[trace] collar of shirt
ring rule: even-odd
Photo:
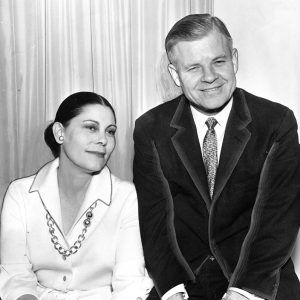
[[[220,155],[224,136],[227,123],[228,119],[232,106],[232,97],[231,99],[228,103],[224,108],[224,109],[219,112],[211,117],[214,117],[217,121],[218,122],[215,127],[215,131],[217,136],[217,142],[218,160],[220,157]],[[206,115],[198,110],[192,106],[191,105],[191,110],[195,124],[196,125],[199,142],[202,150],[204,137],[207,131],[207,127],[205,123],[206,121],[210,116]]]

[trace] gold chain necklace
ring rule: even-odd
[[[97,206],[97,202],[101,200],[97,199],[87,210],[85,219],[83,222],[84,227],[83,228],[81,234],[79,234],[77,239],[74,243],[69,249],[65,249],[58,240],[58,238],[55,234],[55,230],[54,226],[56,225],[57,226],[54,220],[51,216],[49,212],[47,211],[46,217],[47,221],[47,225],[49,228],[49,232],[51,236],[51,241],[53,244],[55,249],[57,250],[64,260],[71,255],[77,253],[82,244],[82,243],[85,239],[85,235],[87,231],[87,228],[90,226],[92,217],[93,217],[93,211],[96,207]]]

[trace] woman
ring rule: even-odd
[[[56,158],[40,169],[35,175],[17,180],[11,183],[5,197],[1,220],[1,259],[0,296],[2,300],[65,299],[93,299],[97,300],[120,299],[125,300],[146,298],[152,283],[146,274],[139,231],[136,193],[133,184],[121,180],[111,174],[106,164],[115,146],[116,120],[114,110],[108,101],[100,95],[88,92],[80,92],[71,95],[63,101],[58,110],[54,122],[45,129],[45,141]]]

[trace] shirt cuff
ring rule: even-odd
[[[166,300],[170,297],[176,294],[177,293],[183,293],[184,295],[184,299],[188,299],[188,295],[185,289],[184,284],[180,284],[176,286],[167,291],[162,297],[161,300]]]
[[[232,287],[231,287],[227,290],[231,291],[230,290],[240,294],[241,295],[245,296],[247,299],[252,300],[264,300],[264,298],[262,298],[255,296],[255,295],[248,292],[244,290],[238,288]]]

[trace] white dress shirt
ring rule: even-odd
[[[217,146],[218,160],[219,162],[221,151],[222,145],[224,137],[228,118],[231,110],[232,104],[232,98],[226,106],[225,106],[223,110],[216,114],[212,116],[208,116],[195,109],[192,105],[191,109],[193,117],[197,130],[198,137],[201,148],[202,154],[203,156],[203,141],[205,136],[208,129],[207,125],[205,124],[206,120],[210,117],[214,117],[217,121],[217,123],[214,128],[216,133],[217,141]]]
[[[122,181],[110,173],[106,166],[98,175],[94,175],[91,181],[83,203],[79,211],[73,226],[67,234],[63,233],[57,177],[58,158],[46,165],[35,175],[17,180],[11,183],[5,197],[1,220],[1,256],[0,297],[4,300],[14,300],[23,294],[31,294],[41,299],[50,299],[123,300],[145,299],[153,284],[145,272],[143,254],[139,230],[137,200],[135,189],[132,183]],[[77,240],[83,229],[83,222],[86,218],[86,212],[91,205],[97,202],[96,206],[84,239],[78,252],[64,259],[53,246],[46,219],[47,210],[56,222],[55,233],[58,237],[59,242],[67,249]]]
[[[214,128],[216,133],[217,141],[217,147],[218,161],[219,163],[221,152],[222,146],[226,128],[227,123],[232,106],[232,98],[228,103],[224,108],[224,109],[214,115],[209,116],[199,111],[191,105],[191,110],[196,127],[198,136],[199,143],[201,148],[202,154],[203,156],[203,144],[204,138],[208,129],[207,125],[205,123],[209,117],[213,117],[216,119],[217,123]],[[163,295],[162,300],[167,300],[171,296],[177,293],[184,293],[184,299],[188,299],[188,295],[185,289],[183,284],[179,284],[171,289]],[[261,298],[259,298],[251,294],[246,291],[236,288],[230,288],[228,289],[237,292],[246,297],[250,300],[264,300]]]

